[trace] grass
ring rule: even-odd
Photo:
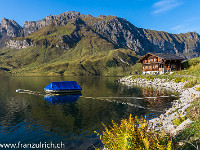
[[[183,62],[182,65],[182,70],[176,73],[178,76],[178,74],[183,75],[189,75],[193,76],[200,77],[200,57],[196,57],[198,58],[193,58],[189,60]]]
[[[186,118],[189,118],[194,121],[180,133],[178,134],[176,138],[177,144],[177,149],[181,149],[188,150],[197,149],[197,147],[200,147],[200,98],[198,98],[193,101],[191,106],[187,109],[187,113]]]
[[[42,28],[31,34],[25,37],[25,39],[29,39],[34,43],[38,43],[43,44],[41,43],[45,41],[45,40],[49,42],[50,44],[51,42],[51,45],[55,44],[60,41],[60,37],[64,36],[69,35],[75,30],[76,26],[75,26],[71,23],[66,24],[68,25],[61,26],[57,26],[53,24],[51,24]]]
[[[133,66],[134,62],[138,59],[132,51],[127,49],[107,50],[103,50],[95,53],[91,50],[92,53],[85,53],[76,47],[76,50],[72,49],[66,51],[56,47],[52,48],[47,48],[37,46],[39,47],[29,47],[25,49],[15,50],[7,48],[4,48],[1,52],[0,58],[2,62],[0,65],[1,68],[8,68],[13,75],[26,75],[29,73],[34,74],[53,75],[92,75],[115,76],[121,76],[133,74],[133,70],[139,72],[140,68],[139,66]],[[119,53],[123,53],[124,56],[130,57],[132,61],[129,61],[130,65],[125,64],[121,62],[118,55]],[[116,65],[112,66],[107,66],[106,63],[111,60],[116,60]]]
[[[194,86],[199,83],[199,80],[195,78],[193,79],[188,80],[188,82],[184,84],[184,88],[190,88]]]

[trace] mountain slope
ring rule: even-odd
[[[175,54],[189,59],[200,55],[200,37],[197,33],[193,32],[182,34],[172,34],[165,32],[139,28],[136,27],[125,19],[114,16],[104,16],[94,17],[90,15],[84,15],[77,12],[66,12],[59,15],[48,16],[42,20],[36,21],[26,21],[23,28],[19,26],[16,22],[4,18],[0,25],[0,46],[4,46],[4,48],[0,50],[0,68],[5,68],[13,73],[26,72],[37,72],[50,74],[52,73],[64,75],[65,74],[71,74],[82,75],[86,74],[99,75],[106,75],[110,74],[115,75],[121,73],[120,75],[129,74],[139,56],[137,55],[143,55],[149,52],[158,52]]]
[[[197,33],[193,32],[182,34],[172,34],[165,32],[139,28],[136,27],[125,19],[114,16],[104,16],[102,15],[98,17],[94,17],[90,15],[84,15],[77,12],[66,12],[59,15],[48,16],[42,20],[36,21],[27,21],[24,23],[23,34],[19,33],[16,37],[20,35],[25,37],[43,28],[52,24],[58,27],[63,28],[70,22],[76,22],[76,24],[84,24],[98,35],[117,46],[116,48],[127,48],[132,50],[136,52],[140,55],[144,55],[148,52],[157,52],[170,53],[182,56],[188,59],[199,56],[200,54],[200,37]],[[29,46],[32,44],[28,41],[18,41],[14,40],[7,44],[8,47],[19,48],[24,48]],[[69,37],[66,37],[62,43],[67,43]],[[16,46],[21,45],[23,46]]]
[[[27,48],[21,48],[17,50],[16,49],[6,48],[2,49],[0,55],[0,59],[2,62],[1,66],[10,70],[13,74],[20,73],[38,73],[48,75],[114,75],[124,75],[129,74],[132,70],[131,66],[139,59],[136,55],[132,50],[128,49],[116,49],[117,46],[111,42],[103,38],[89,27],[85,23],[80,20],[75,19],[62,26],[58,26],[54,24],[48,25],[25,37],[19,37],[9,41],[25,41],[29,44]]]

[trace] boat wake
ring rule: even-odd
[[[27,94],[36,95],[44,96],[44,94],[40,93],[42,92],[28,90],[22,89],[17,89],[16,92],[19,93],[23,93]]]
[[[127,102],[116,100],[117,99],[123,99],[127,98],[132,99],[144,99],[140,97],[88,97],[80,96],[82,97],[95,100],[96,99],[105,101],[112,102],[113,104],[113,102],[125,105],[128,105],[129,106],[138,108],[143,109],[149,110],[155,112],[162,112],[164,111],[160,111],[149,108],[146,108],[140,105],[135,104]]]

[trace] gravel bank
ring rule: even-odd
[[[176,118],[180,118],[180,116],[184,117],[186,114],[186,110],[191,104],[191,103],[195,98],[200,97],[200,92],[198,91],[196,91],[196,87],[199,87],[200,85],[197,85],[191,88],[183,89],[184,84],[183,82],[175,83],[174,80],[169,81],[168,79],[158,79],[158,78],[151,80],[144,79],[138,78],[132,79],[132,76],[128,76],[130,77],[125,77],[121,79],[119,79],[119,82],[123,82],[124,84],[129,85],[133,83],[135,83],[148,86],[149,85],[159,88],[163,88],[167,90],[171,90],[171,91],[179,93],[179,99],[174,101],[171,108],[165,111],[165,113],[156,118],[150,120],[150,122],[156,130],[163,128],[164,129],[169,133],[174,136],[175,135],[180,131],[184,129],[186,126],[192,122],[190,119],[188,119],[184,121],[179,125],[174,125],[172,121]]]

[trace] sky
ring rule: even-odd
[[[0,19],[5,18],[14,20],[23,27],[24,21],[37,21],[42,19],[49,15],[57,15],[64,12],[69,11],[77,11],[85,15],[89,14],[95,17],[102,15],[110,15],[119,17],[124,18],[130,22],[137,27],[142,28],[160,31],[164,31],[177,34],[182,33],[191,32],[195,31],[200,34],[200,0],[0,0]]]

